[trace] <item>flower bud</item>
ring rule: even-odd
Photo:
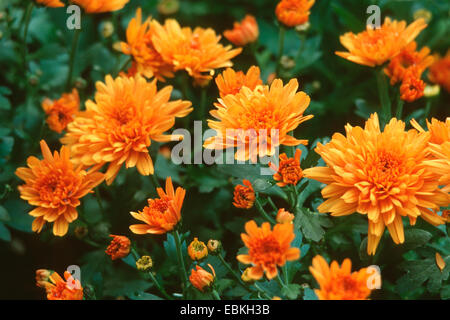
[[[153,262],[150,256],[143,256],[136,262],[136,266],[138,270],[142,271],[146,271],[150,270],[153,266]]]
[[[196,261],[200,260],[204,258],[208,255],[208,250],[204,242],[198,240],[198,238],[194,238],[194,239],[189,245],[187,250],[189,255],[192,260]]]
[[[214,255],[220,253],[221,249],[221,242],[218,240],[209,239],[207,243],[207,247],[210,253]]]

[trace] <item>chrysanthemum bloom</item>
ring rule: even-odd
[[[358,271],[351,272],[351,260],[347,258],[343,262],[341,266],[339,266],[338,261],[333,261],[330,266],[323,257],[317,254],[312,261],[312,266],[308,267],[311,273],[319,284],[320,289],[314,290],[317,296],[320,300],[367,300],[371,292],[368,285],[368,279],[371,275],[371,273],[367,272],[367,268],[363,268]]]
[[[260,78],[260,69],[256,66],[251,66],[245,75],[242,71],[236,71],[228,67],[223,73],[218,75],[215,79],[216,84],[219,90],[220,97],[222,98],[229,94],[236,95],[244,86],[253,91],[258,85],[262,85],[262,81]]]
[[[204,85],[208,83],[214,73],[214,69],[228,67],[232,66],[231,59],[238,55],[242,50],[242,48],[231,49],[231,46],[224,46],[219,43],[220,36],[216,35],[215,31],[209,28],[205,29],[198,27],[193,30],[189,27],[181,28],[177,21],[172,19],[167,19],[163,27],[156,21],[151,21],[151,28],[153,30],[152,40],[154,46],[166,62],[174,66],[174,70],[186,70],[190,76],[194,78],[195,84]]]
[[[400,98],[405,101],[412,102],[420,98],[424,95],[425,84],[417,75],[415,71],[413,71],[417,68],[410,68],[404,74],[402,82],[400,86]]]
[[[233,205],[238,208],[247,209],[249,209],[253,207],[255,200],[255,195],[254,190],[249,180],[244,179],[243,181],[243,185],[236,185],[234,191]]]
[[[66,6],[59,0],[36,0],[36,3],[47,7],[52,7],[54,8],[58,7],[62,7]]]
[[[286,154],[284,153],[280,155],[280,161],[278,169],[273,163],[269,162],[269,166],[275,171],[277,171],[273,176],[274,180],[280,182],[276,182],[278,186],[283,187],[287,185],[295,185],[301,180],[303,176],[303,172],[300,166],[301,150],[296,148],[296,150],[294,158],[288,158]]]
[[[82,170],[80,166],[74,166],[71,161],[69,149],[63,146],[58,154],[57,150],[52,154],[44,140],[41,140],[40,145],[44,159],[40,160],[32,156],[27,159],[28,168],[24,167],[18,168],[15,173],[20,178],[26,183],[18,187],[22,199],[26,200],[31,205],[37,207],[28,213],[35,218],[32,225],[32,230],[39,233],[46,222],[54,222],[53,227],[53,233],[57,236],[63,236],[67,233],[69,224],[77,218],[78,214],[76,209],[80,204],[80,199],[90,192],[95,187],[103,181],[104,174],[90,170],[89,172]]]
[[[427,26],[423,19],[418,19],[408,26],[405,21],[392,21],[387,16],[383,25],[379,28],[373,29],[372,25],[367,25],[367,29],[361,33],[355,34],[351,32],[346,33],[340,37],[340,42],[349,52],[338,51],[336,54],[350,61],[363,65],[372,67],[383,64],[398,55],[409,43],[413,41],[422,30]]]
[[[267,278],[270,280],[278,275],[277,267],[282,266],[288,261],[296,260],[300,258],[300,252],[299,248],[290,247],[291,243],[295,239],[294,229],[294,225],[289,223],[280,224],[276,224],[272,231],[269,222],[264,222],[259,229],[254,220],[245,223],[245,229],[247,233],[242,233],[241,237],[245,245],[249,249],[248,254],[237,255],[237,260],[244,264],[252,264],[247,276],[255,280],[262,278],[265,272]]]
[[[430,123],[427,118],[426,122],[428,130],[430,134],[430,138],[429,143],[436,144],[441,144],[450,141],[450,117],[447,117],[445,122],[439,120],[434,118],[431,119]],[[424,132],[425,130],[413,119],[411,122],[412,126],[420,132]]]
[[[279,208],[276,218],[276,222],[281,224],[282,223],[292,223],[295,217],[293,214],[283,208],[281,208],[280,210]]]
[[[316,1],[314,0],[281,0],[277,5],[275,11],[278,20],[285,25],[289,27],[294,27],[308,22],[310,13],[310,9]]]
[[[288,84],[283,86],[282,80],[276,78],[270,86],[258,86],[253,90],[244,86],[236,95],[227,95],[221,99],[218,99],[219,103],[215,105],[217,109],[210,112],[217,120],[208,120],[208,125],[217,132],[217,136],[209,137],[204,144],[205,149],[224,149],[232,147],[238,147],[234,157],[241,162],[250,159],[255,164],[258,157],[271,156],[275,153],[275,148],[281,145],[294,146],[301,144],[307,144],[308,140],[299,140],[287,134],[305,121],[311,119],[313,115],[304,116],[304,112],[309,105],[310,99],[306,92],[297,92],[298,84],[296,79],[290,80]]]
[[[221,242],[218,240],[209,239],[207,243],[207,246],[209,253],[215,255],[215,254],[219,254],[221,250],[222,246]]]
[[[439,185],[443,186],[442,191],[449,193],[450,191],[450,140],[441,144],[434,144],[430,143],[429,147],[431,152],[434,159],[426,161],[426,164],[430,166],[433,172],[437,174],[439,178]],[[450,194],[448,197],[450,203]]]
[[[146,271],[150,270],[153,266],[153,262],[150,256],[142,256],[142,257],[137,260],[139,261],[136,261],[136,266],[138,270],[142,271]]]
[[[110,255],[112,260],[121,259],[126,257],[130,252],[130,248],[131,244],[130,239],[125,236],[113,235],[109,236],[113,238],[110,244],[107,248],[105,252],[108,255]]]
[[[80,106],[80,102],[78,93],[77,89],[73,89],[71,93],[66,93],[62,94],[61,98],[56,100],[52,100],[45,98],[42,102],[42,107],[48,117],[47,117],[46,121],[50,129],[59,133],[60,133],[67,127],[68,123],[72,122],[75,116],[78,111]]]
[[[148,82],[141,76],[131,77],[118,77],[114,79],[108,75],[105,79],[105,83],[97,82],[96,87],[95,102],[90,100],[86,101],[86,111],[80,112],[74,120],[69,124],[66,135],[60,141],[69,146],[72,152],[74,163],[81,164],[86,167],[92,166],[99,167],[109,163],[105,174],[107,184],[111,184],[115,178],[123,164],[128,168],[136,166],[140,174],[147,175],[154,173],[153,163],[148,151],[152,140],[163,142],[176,138],[181,140],[182,136],[164,135],[163,133],[171,128],[175,122],[175,117],[183,117],[192,111],[190,102],[181,100],[169,101],[172,87],[168,86],[158,91],[156,81]]]
[[[316,167],[303,170],[305,177],[317,180],[328,185],[322,191],[323,197],[328,199],[317,208],[321,212],[329,212],[334,216],[340,216],[349,215],[355,212],[367,215],[369,224],[367,253],[374,255],[379,242],[386,226],[395,244],[404,243],[404,233],[402,217],[409,217],[410,224],[414,225],[419,216],[431,224],[438,225],[443,223],[443,219],[429,209],[438,209],[448,204],[448,196],[439,189],[438,178],[425,163],[429,152],[427,147],[429,135],[417,132],[414,128],[405,132],[405,123],[394,118],[388,123],[382,133],[380,129],[378,117],[375,112],[366,123],[364,129],[360,127],[353,127],[349,124],[345,127],[346,137],[336,132],[329,143],[325,145],[319,143],[315,150],[326,163],[328,167]]]
[[[225,38],[235,45],[238,46],[244,46],[249,43],[255,42],[258,38],[259,34],[258,24],[254,16],[250,15],[246,15],[244,19],[240,22],[234,22],[233,29],[229,30],[225,30],[223,34]]]
[[[158,199],[148,199],[148,205],[141,211],[137,212],[131,212],[131,215],[136,219],[145,223],[143,224],[137,224],[129,226],[131,231],[136,234],[162,234],[170,231],[174,229],[181,219],[181,210],[186,191],[185,189],[178,187],[175,192],[174,190],[171,177],[166,178],[166,192],[161,188],[157,188],[157,192],[160,198]]]
[[[188,254],[192,260],[196,261],[200,260],[204,258],[208,255],[208,249],[205,243],[201,241],[200,241],[195,237],[193,241],[189,244],[188,249],[187,247]]]
[[[429,70],[428,76],[431,82],[438,84],[445,88],[446,91],[450,93],[450,50],[448,50],[445,56],[441,58],[438,54],[435,57],[435,62],[431,66]]]
[[[96,13],[111,12],[119,10],[123,8],[130,0],[69,0],[73,3],[80,6],[84,9],[86,13]]]
[[[202,292],[210,288],[213,284],[216,276],[215,271],[209,263],[208,266],[212,272],[212,273],[209,272],[204,269],[198,265],[196,265],[196,269],[192,269],[189,278],[190,281],[193,286]]]
[[[165,77],[173,77],[173,66],[170,64],[164,61],[162,57],[155,49],[152,42],[153,29],[150,28],[150,23],[151,19],[149,18],[142,24],[142,11],[139,7],[136,13],[136,17],[129,22],[126,33],[127,42],[121,42],[121,49],[124,54],[132,56],[135,62],[133,65],[136,69],[136,71],[148,78],[155,77],[163,82]]]
[[[406,71],[412,67],[415,67],[416,77],[420,79],[423,72],[433,63],[434,59],[433,57],[429,55],[430,51],[429,47],[423,47],[420,51],[416,51],[417,49],[417,44],[415,41],[411,41],[396,57],[392,58],[388,66],[384,70],[386,74],[390,77],[390,81],[392,85],[398,82],[403,80],[405,75]]]
[[[71,274],[67,270],[64,274],[64,280],[58,273],[54,272],[48,277],[49,281],[45,281],[37,282],[37,286],[41,287],[46,289],[47,297],[48,300],[83,300],[83,289],[79,280],[73,278]],[[36,279],[39,275],[37,274],[42,270],[37,270],[36,275]]]

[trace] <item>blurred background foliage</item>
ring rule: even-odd
[[[66,28],[66,9],[35,8],[32,13],[26,46],[28,51],[26,69],[22,62],[22,22],[29,0],[0,0],[0,248],[2,281],[0,298],[43,298],[43,292],[35,286],[34,273],[36,269],[47,268],[62,272],[71,264],[82,265],[82,283],[100,298],[155,299],[149,280],[134,270],[134,259],[112,262],[104,252],[108,233],[127,235],[135,241],[141,253],[150,253],[153,258],[157,277],[169,290],[177,287],[177,279],[167,276],[176,273],[174,241],[170,236],[133,236],[128,229],[133,220],[128,211],[141,209],[155,193],[149,177],[141,177],[135,169],[123,169],[111,187],[99,186],[102,211],[93,195],[84,197],[79,219],[71,224],[69,234],[62,238],[54,237],[48,227],[40,235],[31,233],[30,206],[19,198],[17,187],[21,181],[13,174],[17,167],[25,165],[27,156],[40,154],[38,142],[43,137],[52,149],[60,149],[59,135],[48,129],[40,103],[44,97],[57,98],[63,93],[68,71],[68,59],[74,32]],[[424,45],[443,55],[450,46],[450,6],[448,0],[410,1],[382,0],[378,1],[318,0],[311,10],[310,28],[300,36],[293,29],[286,32],[284,53],[293,63],[284,67],[280,76],[286,79],[298,77],[301,89],[310,95],[312,102],[307,112],[315,117],[296,130],[296,136],[309,139],[311,145],[303,150],[303,166],[309,167],[318,161],[312,149],[318,141],[326,141],[335,132],[344,132],[344,124],[362,125],[371,112],[380,111],[375,78],[371,69],[351,63],[336,56],[334,52],[342,49],[338,37],[346,31],[360,32],[365,26],[367,5],[374,4],[380,5],[382,16],[411,22],[416,11],[423,8],[431,13],[429,25],[418,37],[419,48]],[[340,261],[349,256],[357,269],[372,263],[382,266],[383,290],[374,292],[371,298],[449,298],[450,240],[445,226],[437,228],[419,221],[414,229],[407,227],[405,245],[397,246],[389,239],[382,240],[378,253],[372,261],[365,254],[367,223],[360,215],[331,219],[325,215],[319,216],[314,210],[321,202],[319,183],[303,181],[301,200],[305,207],[301,220],[295,222],[298,227],[295,243],[302,249],[302,258],[288,266],[293,282],[306,286],[292,285],[289,292],[280,292],[271,282],[261,284],[273,295],[311,299],[316,297],[308,287],[316,286],[307,270],[313,255],[318,254]],[[255,63],[261,67],[264,82],[275,69],[278,50],[278,25],[274,14],[275,0],[180,0],[178,12],[166,16],[158,8],[159,0],[131,0],[123,10],[112,13],[82,16],[82,30],[74,71],[75,82],[82,101],[93,97],[96,81],[103,80],[106,74],[115,74],[128,58],[113,48],[116,42],[125,40],[125,30],[137,7],[142,7],[144,13],[160,21],[172,16],[185,26],[210,27],[221,33],[249,12],[257,18],[260,31],[259,41],[255,53],[248,46],[234,61],[235,69],[246,70]],[[201,240],[220,239],[224,245],[227,260],[238,269],[235,256],[242,246],[240,235],[247,220],[254,219],[260,222],[256,210],[246,211],[232,207],[233,186],[244,178],[250,179],[261,193],[271,194],[279,207],[285,206],[281,191],[270,183],[270,177],[261,178],[253,166],[238,166],[174,165],[158,152],[159,144],[152,144],[151,156],[158,154],[155,172],[160,181],[168,176],[188,190],[183,210],[183,232],[188,244],[195,235]],[[405,122],[414,117],[423,124],[425,114],[443,119],[448,115],[449,95],[442,89],[440,95],[430,100],[423,98],[405,106]],[[251,297],[234,284],[227,272],[213,256],[206,260],[214,265],[219,279],[219,290],[224,297]],[[447,266],[442,273],[435,267],[434,254],[437,250],[445,257]],[[210,108],[219,95],[213,82],[208,88],[207,104]],[[200,105],[200,89],[191,87],[188,95],[194,106]],[[181,97],[179,76],[169,81],[175,88],[174,97]],[[105,36],[105,22],[115,29],[109,36]],[[196,293],[192,292],[195,298],[208,298]]]

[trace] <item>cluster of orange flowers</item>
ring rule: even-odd
[[[85,11],[87,13],[99,13],[116,11],[122,9],[130,0],[70,0],[71,3],[81,6]],[[59,0],[35,0],[38,4],[49,7],[63,7],[66,5]]]

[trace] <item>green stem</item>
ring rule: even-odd
[[[248,291],[251,292],[251,291],[248,287],[242,280],[241,278],[231,267],[224,259],[222,256],[223,255],[218,254],[219,259],[221,262],[236,279],[241,286]]]
[[[282,266],[283,275],[284,273],[285,284],[288,285],[289,285],[289,279],[288,275],[287,262],[286,261],[283,267]]]
[[[120,66],[116,72],[117,75],[126,68],[128,64],[132,61],[132,57],[128,57],[124,63]]]
[[[187,287],[188,279],[185,267],[184,260],[181,249],[181,242],[179,234],[177,230],[173,231],[173,233],[175,241],[176,249],[179,262],[179,265],[181,277],[183,284],[183,293],[186,287]]]
[[[202,121],[206,121],[205,113],[207,96],[207,87],[202,87],[201,89],[201,93],[200,104],[198,112],[198,116]]]
[[[27,62],[27,37],[29,26],[32,11],[34,7],[34,2],[32,1],[31,0],[24,14],[24,24],[25,24],[23,37],[22,48],[22,59],[24,72],[26,73],[28,69]]]
[[[279,77],[279,75],[281,64],[281,60],[283,53],[284,47],[285,29],[282,25],[280,25],[279,34],[279,48],[277,60],[276,70],[275,72],[277,77]]]
[[[99,187],[95,188],[95,194],[97,202],[99,206],[100,210],[101,213],[104,214],[104,211],[99,192],[99,188],[97,188]]]
[[[272,297],[268,295],[264,289],[259,287],[256,282],[253,285],[259,292],[263,294],[263,295],[266,299],[271,300],[272,298]]]
[[[275,215],[278,211],[278,209],[272,200],[270,196],[267,197],[269,198],[267,198],[270,205],[275,212]]]
[[[273,224],[276,224],[276,221],[266,213],[264,209],[261,204],[260,200],[257,197],[255,200],[255,204],[257,209],[266,220]]]
[[[396,117],[399,121],[400,120],[402,119],[402,115],[403,111],[404,101],[400,98],[400,94],[398,97],[396,111]]]
[[[69,91],[71,87],[73,72],[74,67],[75,55],[78,45],[80,35],[81,31],[81,27],[80,29],[75,29],[75,33],[73,37],[71,50],[69,60],[69,70],[66,83],[66,91]]]
[[[279,274],[278,274],[276,278],[275,278],[278,283],[280,287],[281,288],[285,287],[285,285],[282,280]]]
[[[156,191],[157,188],[161,188],[161,186],[154,173],[153,175],[152,173],[151,178],[152,182]]]
[[[218,293],[214,288],[212,291],[212,294],[215,300],[221,300],[221,299]]]
[[[431,99],[427,99],[426,104],[425,110],[424,113],[424,119],[426,120],[428,117],[431,110],[432,101],[432,97]]]
[[[389,89],[386,77],[384,73],[383,68],[379,68],[376,72],[376,76],[378,91],[379,96],[382,109],[381,119],[383,124],[384,125],[388,123],[392,115],[391,106],[391,102],[389,98]]]

